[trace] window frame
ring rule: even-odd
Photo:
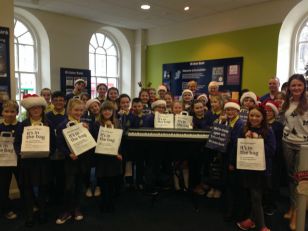
[[[22,100],[20,86],[21,88],[21,74],[33,74],[35,78],[35,83],[36,85],[34,91],[37,95],[38,94],[38,90],[41,82],[40,75],[40,62],[39,55],[40,55],[38,35],[37,34],[31,23],[25,18],[19,15],[14,14],[14,48],[15,50],[15,46],[17,50],[16,52],[14,51],[14,57],[16,53],[17,55],[17,59],[15,56],[15,60],[19,63],[15,64],[14,71],[15,73],[14,78],[16,82],[16,97],[18,92],[20,98],[15,100],[17,101],[19,105],[19,109],[20,113],[23,111],[20,102]],[[31,45],[33,48],[33,55],[34,71],[20,71],[19,69],[20,65],[19,60],[19,45],[28,45],[30,44],[28,44],[19,43],[18,39],[15,36],[15,27],[18,20],[21,23],[27,28],[27,32],[25,32],[25,33],[29,32],[32,37],[34,45]],[[16,78],[16,75],[18,75],[18,78]],[[15,41],[17,40],[17,43]],[[18,66],[18,71],[17,69]]]
[[[89,68],[91,71],[91,84],[95,84],[94,92],[94,94],[92,94],[92,87],[91,90],[91,97],[94,98],[98,96],[96,89],[97,83],[98,85],[97,80],[100,78],[105,78],[107,82],[103,82],[108,85],[108,81],[109,83],[108,79],[116,79],[117,84],[116,88],[121,89],[122,74],[121,65],[121,53],[120,46],[116,38],[109,32],[104,30],[100,30],[93,33],[92,34],[89,41],[88,55],[89,61]],[[93,75],[93,73],[90,66],[90,54],[94,54],[94,58],[97,56],[96,52],[92,53],[91,51],[90,53],[90,46],[91,46],[96,50],[97,48],[101,48],[106,49],[102,46],[99,46],[98,40],[97,42],[98,46],[96,48],[92,46],[91,41],[92,37],[97,34],[103,34],[104,36],[104,42],[107,37],[112,43],[112,44],[115,48],[117,54],[116,55],[116,59],[117,63],[116,66],[117,70],[117,74],[116,77],[110,76],[108,76],[107,65],[108,54],[107,51],[105,55],[106,59],[105,61],[106,67],[106,75],[103,76]],[[93,83],[92,79],[95,78],[95,83]],[[95,63],[95,62],[94,60],[94,65],[97,65]],[[93,66],[96,70],[96,66]]]
[[[305,72],[300,71],[298,67],[299,65],[299,59],[298,61],[299,55],[299,50],[300,44],[306,43],[308,46],[308,39],[303,42],[301,42],[299,41],[301,33],[306,26],[308,30],[308,15],[306,15],[302,21],[301,19],[301,21],[296,28],[295,33],[294,40],[295,40],[293,44],[294,44],[294,51],[292,55],[294,57],[292,57],[294,61],[293,62],[293,66],[292,68],[294,73],[297,73],[304,74]],[[305,65],[308,65],[308,59],[307,62]],[[307,55],[308,57],[308,54]]]

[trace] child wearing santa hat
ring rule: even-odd
[[[23,196],[25,208],[25,215],[26,219],[25,226],[28,227],[32,227],[34,224],[34,218],[33,209],[36,201],[39,211],[39,223],[46,223],[46,209],[47,193],[49,181],[49,176],[50,168],[49,170],[50,161],[48,156],[43,158],[29,158],[21,159],[20,166],[20,179],[21,191],[23,192]],[[37,95],[32,95],[28,94],[23,97],[21,104],[27,111],[27,117],[22,123],[20,127],[16,132],[15,145],[15,150],[18,155],[22,154],[21,153],[22,135],[25,127],[30,126],[36,125],[41,123],[45,126],[49,126],[49,124],[46,120],[44,116],[44,111],[47,106],[46,100],[44,98]],[[50,129],[50,142],[52,143],[56,141],[53,135],[52,129]],[[39,189],[36,193],[32,190],[37,187]],[[53,149],[52,147],[50,144],[50,149]],[[51,154],[54,150],[50,150]],[[35,196],[33,196],[37,193],[36,199]]]
[[[187,89],[185,89],[184,91],[183,89],[181,100],[182,98],[183,110],[184,110],[190,113],[191,111],[191,107],[192,101],[194,97],[193,92],[191,90]]]
[[[159,97],[159,99],[164,100],[165,95],[168,91],[166,86],[164,85],[160,85],[157,90],[157,93]]]
[[[225,212],[224,217],[227,221],[237,216],[236,212],[240,209],[236,203],[240,192],[242,197],[245,193],[239,186],[238,172],[235,167],[236,159],[236,149],[237,141],[238,137],[242,134],[244,125],[243,121],[239,118],[240,105],[235,101],[228,101],[224,106],[225,115],[220,116],[220,121],[227,121],[231,129],[230,139],[228,145],[225,158],[226,172],[226,197]]]
[[[276,141],[276,152],[272,160],[272,174],[270,178],[269,187],[268,191],[267,189],[264,196],[264,213],[267,215],[273,215],[276,209],[276,197],[279,193],[280,179],[286,179],[287,177],[286,175],[282,176],[283,172],[287,172],[284,168],[284,158],[282,154],[282,142],[283,128],[283,124],[279,121],[277,119],[279,115],[279,107],[277,103],[270,100],[265,102],[266,118],[269,125],[272,129],[275,135]]]
[[[240,99],[241,107],[240,113],[239,115],[241,119],[242,119],[245,124],[246,122],[248,117],[248,113],[250,109],[254,107],[258,104],[257,99],[257,97],[255,93],[251,91],[249,91],[244,93],[243,93]]]

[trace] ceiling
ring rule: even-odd
[[[206,16],[224,12],[239,8],[255,5],[267,2],[278,1],[276,0],[15,0],[14,3],[16,6],[20,6],[43,10],[82,18],[114,26],[132,29],[146,29],[164,26],[170,24],[183,22]],[[140,4],[144,2],[151,4],[151,10],[145,11],[140,9]],[[187,12],[182,9],[188,4],[191,9]]]

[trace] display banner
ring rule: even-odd
[[[10,95],[10,63],[9,44],[9,28],[4,27],[0,27],[0,91],[4,91],[8,93],[9,97]]]
[[[163,83],[168,86],[170,90],[174,96],[180,96],[183,90],[187,88],[187,83],[192,80],[194,80],[198,83],[198,87],[196,91],[196,94],[208,93],[208,85],[211,81],[215,81],[219,82],[220,87],[219,88],[220,91],[229,90],[233,95],[237,95],[241,90],[242,77],[243,61],[243,57],[238,57],[234,58],[228,58],[224,59],[208,60],[185,62],[179,63],[163,64]]]
[[[65,93],[66,95],[72,92],[74,88],[74,82],[78,79],[83,79],[86,83],[86,87],[84,91],[91,95],[91,71],[86,69],[82,69],[64,68],[60,68],[60,75],[61,87],[61,91]]]

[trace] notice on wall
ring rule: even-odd
[[[10,62],[9,43],[9,28],[4,27],[0,27],[0,84],[1,88],[0,91],[3,91],[7,92],[10,96]]]
[[[235,58],[231,58],[211,60],[206,60],[186,62],[177,63],[163,64],[163,68],[162,79],[163,83],[168,87],[174,96],[180,96],[183,90],[187,88],[187,83],[192,80],[195,80],[198,84],[196,94],[208,93],[208,84],[212,81],[216,81],[220,84],[219,91],[225,91],[227,90],[233,93],[242,91],[241,90],[243,57],[237,57]]]
[[[86,87],[84,91],[90,95],[91,95],[91,71],[86,69],[82,69],[64,68],[60,68],[61,91],[64,92],[66,93],[64,94],[68,94],[72,92],[74,88],[74,84],[77,79],[83,79],[86,83]]]

